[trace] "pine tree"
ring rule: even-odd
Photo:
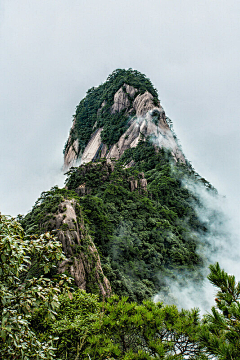
[[[240,286],[240,282],[237,283],[234,275],[228,275],[224,270],[220,268],[219,263],[210,266],[210,273],[208,277],[211,283],[219,289],[215,300],[216,302],[216,306],[212,308],[212,314],[206,315],[205,318],[205,326],[201,336],[202,344],[208,349],[209,353],[215,355],[218,359],[233,360],[240,359]]]

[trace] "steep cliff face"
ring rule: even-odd
[[[118,160],[127,149],[136,147],[140,139],[150,139],[155,146],[161,148],[163,147],[170,150],[175,160],[185,163],[185,159],[183,154],[177,143],[176,139],[169,126],[163,109],[157,97],[152,95],[150,91],[147,90],[143,92],[140,85],[135,87],[129,84],[125,83],[112,95],[112,100],[107,101],[107,91],[105,94],[106,98],[101,104],[87,119],[82,116],[82,118],[76,116],[71,129],[69,137],[66,144],[64,156],[64,168],[65,170],[74,165],[87,163],[94,160],[102,158],[110,159],[114,158]],[[84,120],[88,125],[88,131],[90,136],[87,142],[80,147],[82,133],[86,132],[85,128],[81,127]],[[112,116],[112,126],[119,137],[111,135],[107,137],[106,134],[109,130],[109,120]],[[85,100],[86,113],[88,111],[86,104],[90,104]],[[92,118],[96,121],[91,126]],[[114,116],[118,119],[114,122]],[[115,86],[118,87],[117,80]],[[115,123],[118,122],[119,126]]]
[[[114,158],[118,160],[123,154],[126,149],[136,147],[142,137],[149,138],[156,147],[170,149],[173,156],[175,160],[185,163],[185,159],[183,153],[179,148],[167,123],[164,117],[164,113],[161,108],[153,107],[152,110],[148,110],[146,114],[140,117],[133,117],[129,122],[129,127],[125,133],[121,137],[117,143],[113,145],[106,155],[102,155],[109,159]],[[137,107],[137,111],[141,113],[145,110]],[[144,104],[143,107],[148,106],[150,104]],[[85,163],[85,157],[81,160]]]
[[[75,281],[75,283],[79,288],[90,292],[99,294],[103,299],[111,294],[111,287],[108,279],[104,276],[99,255],[94,243],[86,227],[81,207],[74,197],[70,200],[59,195],[58,190],[55,189],[43,194],[45,198],[40,200],[41,203],[36,205],[31,212],[26,217],[25,221],[35,224],[35,231],[41,233],[47,231],[54,231],[57,239],[62,243],[63,251],[67,259],[58,265],[58,269],[59,273],[63,273],[67,271]],[[36,214],[38,214],[38,219],[36,219]],[[53,202],[54,197],[55,201]]]
[[[78,156],[79,140],[77,139],[72,142],[71,141],[71,137],[69,137],[66,145],[67,150],[64,155],[64,168],[66,169],[76,162]],[[71,128],[70,133],[75,130],[74,129],[76,124],[76,119],[74,119],[73,124]]]
[[[59,272],[62,273],[68,271],[75,280],[76,285],[81,289],[91,291],[89,292],[94,292],[94,287],[98,287],[97,292],[99,292],[103,298],[110,295],[111,291],[111,287],[109,282],[103,273],[98,252],[94,244],[85,227],[83,218],[80,210],[78,211],[80,216],[77,216],[76,211],[77,206],[76,201],[66,200],[59,204],[57,213],[52,221],[53,225],[57,231],[57,236],[63,246],[63,250],[68,259],[59,264]]]

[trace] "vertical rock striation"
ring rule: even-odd
[[[68,271],[74,279],[77,286],[81,289],[91,292],[99,293],[103,299],[111,294],[111,287],[108,279],[104,276],[98,252],[93,242],[86,229],[80,207],[75,200],[65,200],[59,204],[57,213],[53,217],[51,220],[44,224],[45,227],[55,229],[57,238],[62,244],[64,252],[67,258],[59,266],[59,272],[62,273]]]
[[[138,90],[132,86],[125,84],[114,94],[114,102],[110,109],[110,114],[114,114],[119,113],[125,110],[125,113],[129,118],[126,131],[121,136],[119,140],[115,144],[108,146],[102,142],[101,135],[103,127],[98,128],[93,131],[92,135],[82,154],[78,154],[78,139],[71,143],[71,135],[68,140],[64,157],[64,168],[66,169],[75,164],[78,158],[81,164],[87,163],[96,159],[103,158],[111,159],[112,158],[119,159],[126,149],[136,147],[140,139],[149,138],[157,148],[163,147],[170,150],[175,160],[185,163],[185,158],[167,122],[165,113],[159,101],[156,103],[151,93],[147,91],[142,94],[138,94]],[[97,116],[107,103],[103,103],[97,112]],[[71,131],[73,131],[76,125],[74,121]]]

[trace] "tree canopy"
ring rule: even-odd
[[[124,297],[114,295],[102,302],[99,301],[97,296],[78,289],[70,292],[71,280],[64,275],[57,275],[53,270],[57,262],[64,259],[60,244],[49,232],[38,236],[26,236],[23,229],[16,219],[0,216],[0,244],[1,256],[0,279],[0,321],[1,327],[0,350],[2,359],[81,359],[85,360],[112,359],[208,359],[239,359],[240,341],[240,304],[239,300],[240,290],[240,282],[236,282],[235,277],[226,273],[217,263],[210,266],[209,281],[218,288],[216,299],[216,306],[212,308],[212,313],[204,316],[201,320],[197,309],[179,311],[174,305],[166,305],[147,300],[139,304]],[[37,264],[38,271],[32,271]]]
[[[59,306],[59,294],[67,289],[69,279],[64,275],[49,278],[50,271],[56,267],[57,262],[65,258],[62,252],[62,245],[49,233],[43,234],[39,237],[32,236],[26,237],[23,229],[15,219],[0,215],[0,285],[0,323],[1,327],[0,352],[3,359],[51,359],[54,355],[54,337],[50,337],[43,342],[39,339],[31,328],[31,322],[35,311],[41,307],[45,309],[45,318],[55,320],[56,311]],[[34,266],[37,266],[38,277],[31,275]]]

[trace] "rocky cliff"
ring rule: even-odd
[[[83,217],[80,210],[76,210],[77,206],[76,201],[65,200],[59,204],[57,213],[51,221],[54,228],[57,229],[57,236],[63,246],[63,250],[68,259],[59,264],[59,272],[62,273],[68,271],[75,280],[76,285],[81,289],[86,290],[93,293],[94,287],[98,287],[97,292],[104,298],[111,294],[111,287],[109,282],[103,273],[98,252],[94,244],[85,227]],[[80,216],[76,216],[78,212]]]
[[[168,124],[168,120],[158,98],[154,97],[148,90],[144,91],[125,82],[113,95],[109,102],[105,98],[99,107],[95,109],[95,113],[91,114],[87,120],[89,126],[88,130],[90,134],[88,141],[81,148],[81,133],[86,130],[80,126],[87,119],[75,116],[68,140],[65,146],[64,159],[64,170],[77,164],[82,164],[102,158],[110,159],[114,158],[118,160],[127,149],[136,147],[140,140],[149,138],[156,147],[169,149],[171,152],[175,161],[186,162],[183,154],[177,143],[176,138],[172,132]],[[115,142],[111,141],[105,142],[106,137],[107,123],[103,120],[112,117],[117,116],[123,119],[125,123],[122,132]],[[122,122],[117,119],[120,124],[119,128],[113,123],[116,132],[119,131],[120,126],[122,126]],[[95,118],[94,124],[90,124],[94,116]],[[85,103],[85,110],[88,111]]]
[[[58,272],[62,273],[66,272],[75,280],[75,284],[80,288],[89,292],[96,293],[103,299],[111,294],[111,287],[108,279],[104,276],[98,251],[89,233],[85,223],[82,209],[76,198],[65,197],[60,195],[61,190],[55,188],[47,192],[43,193],[44,195],[40,200],[33,208],[32,212],[26,216],[25,221],[35,224],[34,228],[34,232],[42,233],[48,231],[53,231],[57,239],[61,242],[66,259],[62,263],[58,264]],[[33,230],[30,227],[30,234]]]

